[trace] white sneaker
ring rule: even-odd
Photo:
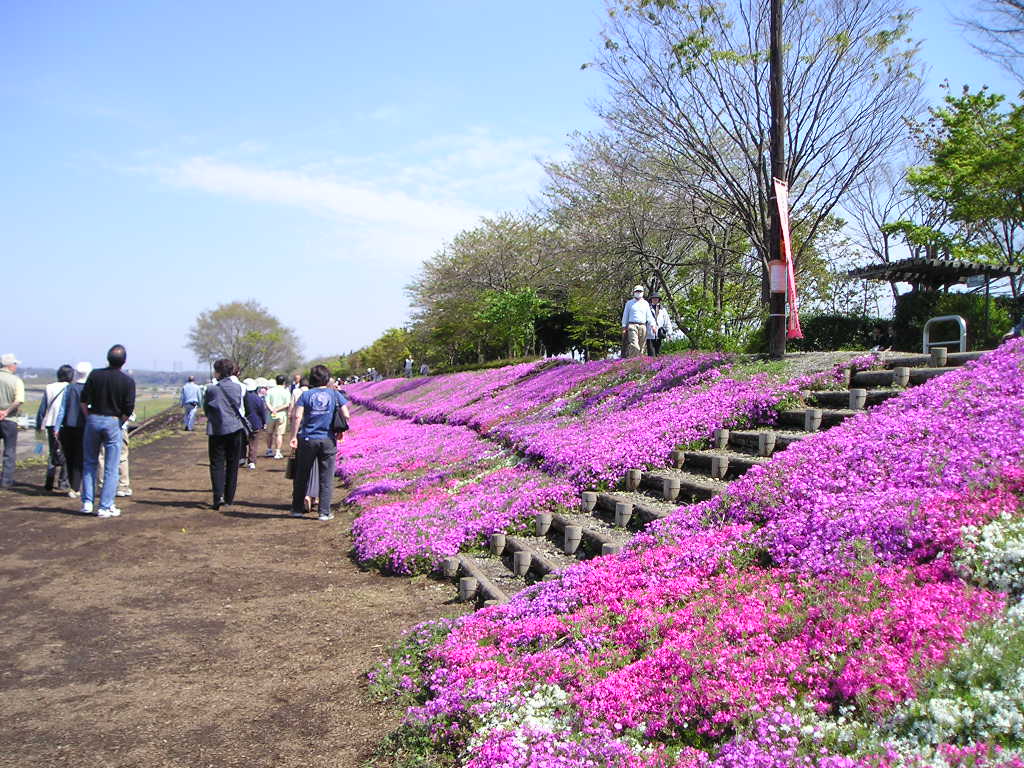
[[[84,515],[90,515],[94,514],[94,509],[93,502],[89,501],[84,501],[80,510],[80,513]]]
[[[115,507],[112,507],[105,509],[102,508],[97,511],[97,517],[104,518],[108,518],[117,517],[121,515],[121,511]]]
[[[256,467],[255,463],[251,462],[248,465],[248,469],[250,470],[254,470],[257,468]]]
[[[72,499],[75,499],[80,497],[80,492],[79,492],[72,490],[68,490],[67,492],[67,496]]]
[[[281,452],[277,451],[272,458],[277,459],[282,459],[284,458]]]
[[[116,497],[130,497],[134,494],[131,489],[126,489],[124,490],[116,490]]]
[[[318,518],[319,521],[329,521],[334,519],[334,514],[328,511],[320,514]]]

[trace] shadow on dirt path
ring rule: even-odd
[[[101,519],[76,515],[77,502],[42,490],[43,469],[21,470],[15,489],[0,494],[0,766],[136,766],[185,768],[243,766],[356,768],[396,722],[386,710],[367,701],[363,675],[405,628],[423,620],[463,612],[451,602],[452,588],[429,580],[388,578],[359,570],[350,559],[350,515],[342,513],[331,523],[289,518],[285,502],[290,491],[281,462],[262,458],[256,471],[240,470],[238,503],[217,512],[211,510],[205,435],[179,432],[132,452],[133,497],[121,500],[122,518]]]

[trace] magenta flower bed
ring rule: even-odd
[[[392,415],[425,423],[445,421],[450,412],[488,394],[494,390],[506,387],[544,366],[557,365],[557,362],[537,361],[477,372],[467,372],[439,376],[404,379],[388,379],[380,382],[353,384],[345,390],[356,403],[373,403],[374,409]]]
[[[408,574],[435,571],[442,559],[485,539],[492,532],[521,528],[535,513],[569,506],[578,499],[579,488],[519,463],[519,459],[500,446],[483,439],[466,427],[415,423],[360,409],[353,416],[353,428],[338,448],[338,474],[351,486],[347,501],[360,505],[360,514],[352,527],[358,560],[393,573]]]
[[[882,749],[859,738],[885,739],[890,718],[978,627],[1005,613],[1007,597],[964,580],[950,554],[965,545],[960,528],[996,519],[1019,520],[1024,509],[1020,472],[1024,442],[1024,341],[1017,340],[955,374],[948,374],[838,428],[798,444],[730,486],[726,499],[682,508],[654,534],[640,538],[629,551],[569,568],[558,582],[537,584],[506,604],[481,610],[405,647],[374,679],[396,677],[423,702],[410,708],[406,721],[465,765],[481,768],[527,765],[674,766],[937,766],[927,754]],[[709,369],[687,384],[637,399],[641,411],[658,409],[661,397],[685,388],[691,395],[676,402],[677,411],[704,394],[703,411],[719,399],[737,404],[718,413],[736,413],[772,400],[767,383],[729,382]],[[974,744],[937,744],[944,765],[1021,766],[1020,753]],[[827,734],[860,722],[857,738],[841,744],[826,741]]]
[[[401,500],[368,505],[353,524],[356,554],[360,561],[390,572],[404,574],[435,571],[444,558],[458,553],[472,543],[483,544],[485,537],[494,532],[520,529],[536,513],[570,505],[579,495],[575,487],[525,467],[515,466],[488,471],[467,483],[452,480],[423,487]]]

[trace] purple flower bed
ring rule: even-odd
[[[950,554],[969,545],[961,529],[994,520],[1019,521],[1024,513],[1021,478],[1024,438],[1024,341],[1014,341],[966,368],[914,389],[863,416],[790,448],[732,485],[724,499],[686,507],[623,554],[585,562],[564,572],[560,581],[538,584],[512,599],[426,633],[416,633],[372,676],[375,684],[390,682],[419,701],[408,712],[406,726],[463,765],[486,768],[526,765],[665,766],[827,766],[831,768],[962,766],[1020,767],[1024,741],[951,743],[917,740],[919,731],[900,731],[899,707],[923,693],[923,686],[971,636],[1005,615],[1006,595],[964,580]],[[639,410],[662,414],[667,431],[686,425],[676,411],[760,415],[780,390],[756,378],[737,383],[710,369],[681,385],[635,400]],[[939,702],[917,717],[970,717]],[[991,698],[1003,677],[978,679]],[[1024,669],[1006,668],[1007,678],[1024,675]]]

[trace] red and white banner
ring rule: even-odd
[[[787,292],[789,307],[787,326],[787,338],[803,338],[803,334],[799,324],[798,299],[796,289],[789,220],[788,189],[786,182],[773,177],[775,196],[779,215],[782,241],[781,248],[782,260],[786,263],[788,279],[787,284]]]

